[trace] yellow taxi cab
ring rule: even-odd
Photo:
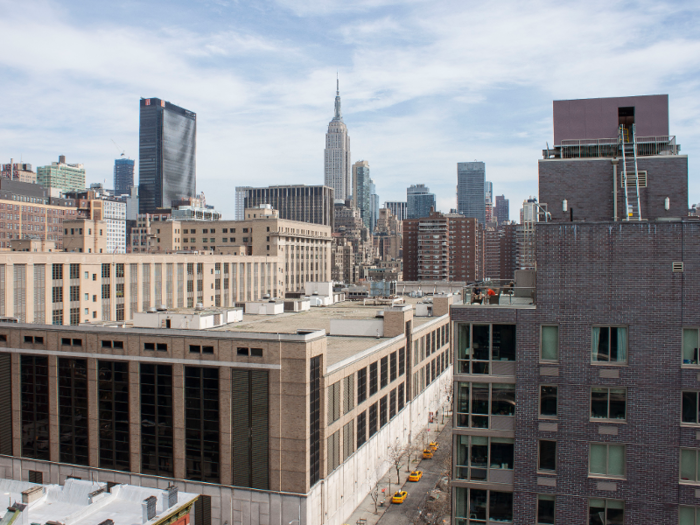
[[[397,504],[403,503],[408,495],[406,491],[397,491],[392,498],[392,503]]]
[[[421,471],[412,471],[408,477],[408,481],[412,482],[416,482],[418,481],[422,478],[423,472]]]
[[[430,442],[428,448],[434,450],[432,451],[436,451],[439,447],[439,444],[436,442]]]
[[[433,457],[433,450],[429,449],[424,449],[423,454],[423,459],[432,459]]]

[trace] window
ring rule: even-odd
[[[153,343],[144,343],[144,350],[148,350],[153,351],[155,350],[155,344]]]
[[[214,352],[214,347],[212,346],[202,346],[202,353],[205,354],[213,354]],[[252,352],[259,350],[260,352],[260,356],[262,356],[262,350],[260,349],[252,349],[252,350],[251,354],[252,353],[252,355],[257,355]]]
[[[682,422],[685,423],[696,424],[700,423],[700,420],[698,416],[698,392],[694,391],[682,391]]]
[[[163,343],[157,343],[156,348],[159,351],[166,351],[166,353],[168,348],[167,344]]]
[[[539,440],[538,471],[556,472],[556,461],[557,455],[556,453],[557,445],[556,441],[544,440]]]
[[[380,359],[380,388],[385,388],[388,384],[388,356],[386,356]]]
[[[679,509],[679,525],[700,525],[700,507],[680,506]]]
[[[390,363],[389,367],[390,373],[390,382],[392,382],[396,379],[397,375],[397,352],[392,352],[389,357],[390,357]]]
[[[698,449],[681,449],[680,454],[680,481],[685,482],[696,483],[700,482],[700,476],[698,468],[698,460],[700,456]]]
[[[357,371],[357,405],[358,405],[365,401],[367,397],[367,368],[363,368]],[[358,424],[358,432],[359,430],[359,422]]]
[[[341,388],[340,381],[328,386],[327,404],[328,410],[328,420],[327,424],[330,425],[339,419],[341,414],[340,413],[341,394],[340,389]]]
[[[43,472],[39,471],[28,470],[28,481],[31,483],[43,484]]]
[[[688,365],[699,365],[698,356],[698,350],[699,344],[698,329],[692,328],[694,329],[683,329],[683,364]]]
[[[490,374],[493,362],[515,361],[516,351],[516,325],[479,325],[459,324],[459,330],[457,355],[459,368],[458,373],[471,374]]]
[[[349,413],[354,407],[354,375],[348,375],[343,380],[343,414]]]
[[[541,361],[558,361],[559,357],[559,343],[558,326],[551,326],[543,325],[541,328]]]
[[[398,375],[400,376],[404,375],[405,371],[405,355],[406,351],[405,347],[402,347],[398,352]]]
[[[489,522],[512,523],[513,519],[513,494],[508,492],[500,492],[491,490],[473,489],[462,487],[457,487],[455,494],[456,500],[455,505],[456,523],[462,525],[471,524],[475,525]]]
[[[369,408],[369,425],[368,429],[370,438],[376,433],[378,429],[377,425],[378,421],[378,403],[373,403]]]
[[[370,397],[378,392],[378,381],[377,368],[378,362],[370,363],[369,369],[370,379],[369,383],[370,387]]]
[[[456,435],[456,450],[457,456],[455,477],[460,479],[476,481],[489,481],[489,469],[504,470],[513,470],[514,458],[514,440],[509,438],[502,438],[479,436]]]
[[[367,420],[367,412],[363,412],[358,415],[357,420],[357,443],[356,448],[358,448],[366,442]]]
[[[589,502],[589,525],[624,525],[624,501],[590,498]]]
[[[604,327],[592,327],[592,362],[617,363],[627,363],[627,327]]]
[[[102,340],[101,343],[101,347],[104,348],[112,348],[112,341],[104,340]]]
[[[490,428],[490,416],[515,416],[515,385],[508,384],[471,383],[461,382],[458,385],[457,412],[457,427]]]
[[[537,525],[555,525],[555,496],[551,495],[539,494],[537,497]]]
[[[386,395],[380,399],[379,404],[379,408],[380,428],[386,425],[388,420],[387,414],[388,410],[388,396]]]
[[[189,345],[189,352],[192,353],[201,353],[201,346],[197,345]]]
[[[594,476],[617,477],[625,477],[625,446],[614,444],[600,444],[590,443],[590,450],[589,474]]]
[[[557,393],[558,387],[549,385],[540,385],[540,417],[555,418],[557,417],[557,400],[558,398]]]
[[[626,389],[622,388],[615,388],[593,387],[591,391],[591,419],[621,420],[626,420]]]

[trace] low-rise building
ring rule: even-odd
[[[53,162],[48,166],[37,167],[37,182],[46,188],[55,188],[62,192],[83,191],[86,185],[85,180],[86,172],[83,164],[67,164],[65,155],[61,155],[58,162]]]

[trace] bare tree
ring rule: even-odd
[[[418,456],[423,452],[425,440],[425,431],[424,429],[418,432],[408,447],[407,458],[407,472],[410,472],[412,470],[411,465],[411,459],[414,453]]]
[[[400,469],[404,461],[409,458],[410,461],[411,445],[400,443],[397,439],[394,444],[388,447],[387,458],[395,468],[397,475],[397,484],[400,484]]]
[[[444,425],[446,412],[451,413],[453,404],[452,402],[453,398],[454,385],[452,381],[448,381],[443,386],[443,393],[446,400],[445,406],[442,411],[442,421]]]
[[[374,503],[374,513],[377,514],[378,510],[378,506],[379,494],[380,496],[378,485],[378,481],[376,481],[373,486],[370,490],[369,494],[372,499]]]

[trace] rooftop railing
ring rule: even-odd
[[[543,158],[611,158],[621,156],[620,144],[617,138],[600,138],[598,139],[572,139],[562,140],[561,146],[550,149],[543,150]],[[637,156],[678,155],[681,148],[676,142],[676,136],[637,136]]]

